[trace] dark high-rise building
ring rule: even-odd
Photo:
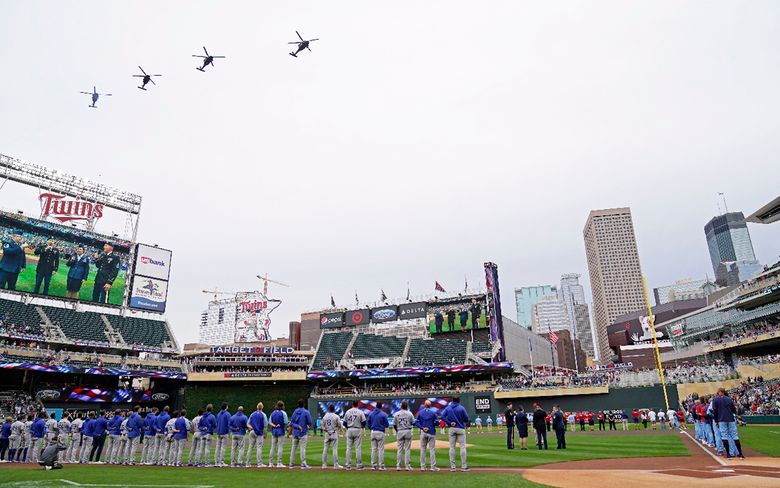
[[[748,275],[755,269],[759,270],[760,266],[756,258],[743,212],[730,212],[714,217],[705,225],[704,229],[714,274],[718,275],[719,269],[724,272],[721,263],[741,263],[740,268],[744,268],[749,272],[740,274]],[[746,280],[753,276],[746,276]],[[725,286],[725,282],[718,285]]]

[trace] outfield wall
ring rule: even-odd
[[[304,382],[254,383],[241,384],[236,382],[219,384],[211,383],[192,383],[188,382],[184,389],[184,403],[189,415],[194,416],[199,408],[204,408],[206,404],[212,403],[216,412],[224,401],[229,403],[231,413],[234,413],[238,406],[244,406],[244,410],[248,414],[255,410],[257,402],[264,402],[264,410],[268,415],[273,410],[277,401],[282,400],[285,404],[285,409],[289,414],[294,410],[298,399],[308,399],[311,391],[311,386]]]
[[[520,390],[513,392],[498,392],[499,399],[490,392],[478,393],[464,393],[460,394],[462,404],[466,409],[470,417],[487,414],[487,411],[477,411],[476,406],[477,400],[490,399],[490,415],[504,412],[507,403],[511,401],[515,408],[521,406],[527,411],[531,409],[533,403],[539,402],[545,410],[550,411],[553,405],[558,404],[565,410],[583,411],[610,410],[616,409],[627,410],[634,408],[665,408],[663,389],[659,386],[620,389],[592,388],[582,388],[588,393],[582,392],[577,395],[571,393],[579,389]],[[367,395],[358,397],[341,397],[337,399],[309,399],[309,409],[315,420],[318,413],[318,402],[362,400],[379,400],[387,404],[391,398],[427,398],[431,396],[411,395],[400,395],[396,397]],[[677,390],[670,385],[667,389],[670,405],[676,406],[678,402]],[[440,394],[435,396],[447,398],[453,395]]]

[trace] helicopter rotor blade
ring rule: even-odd
[[[204,52],[205,52],[208,57],[209,55],[209,54],[205,46],[203,46]]]
[[[83,94],[92,95],[92,92],[88,92],[80,91],[79,93]]]
[[[146,75],[146,73],[141,66],[138,66],[138,67],[143,74]]]
[[[150,79],[149,77],[149,81],[153,84],[156,85],[156,84],[151,77]]]
[[[302,42],[298,41],[294,41],[292,42],[288,42],[288,44],[299,44]]]
[[[140,77],[142,78],[146,75],[139,75],[135,74],[137,75],[130,75],[133,77]]]
[[[296,34],[297,34],[301,41],[305,41],[304,40],[297,30],[296,29]]]
[[[198,55],[192,55],[192,57],[205,58],[208,56]]]
[[[212,56],[213,59],[221,58],[225,58],[225,56]]]
[[[309,42],[311,42],[319,40],[319,38],[314,38],[316,39],[310,39]]]
[[[306,48],[310,51],[312,50],[310,48],[307,44]]]

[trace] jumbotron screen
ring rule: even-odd
[[[0,288],[60,298],[68,298],[114,305],[122,305],[130,253],[130,242],[109,238],[77,228],[0,211],[0,239],[2,247],[0,274]]]
[[[441,333],[485,329],[489,327],[488,318],[487,297],[483,294],[467,295],[428,302],[427,316],[430,333]]]

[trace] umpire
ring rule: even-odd
[[[97,271],[94,284],[92,300],[101,303],[106,303],[108,300],[109,291],[118,274],[118,270],[120,259],[117,255],[113,253],[113,245],[107,242],[104,246],[104,251],[102,255],[95,254],[95,264]]]

